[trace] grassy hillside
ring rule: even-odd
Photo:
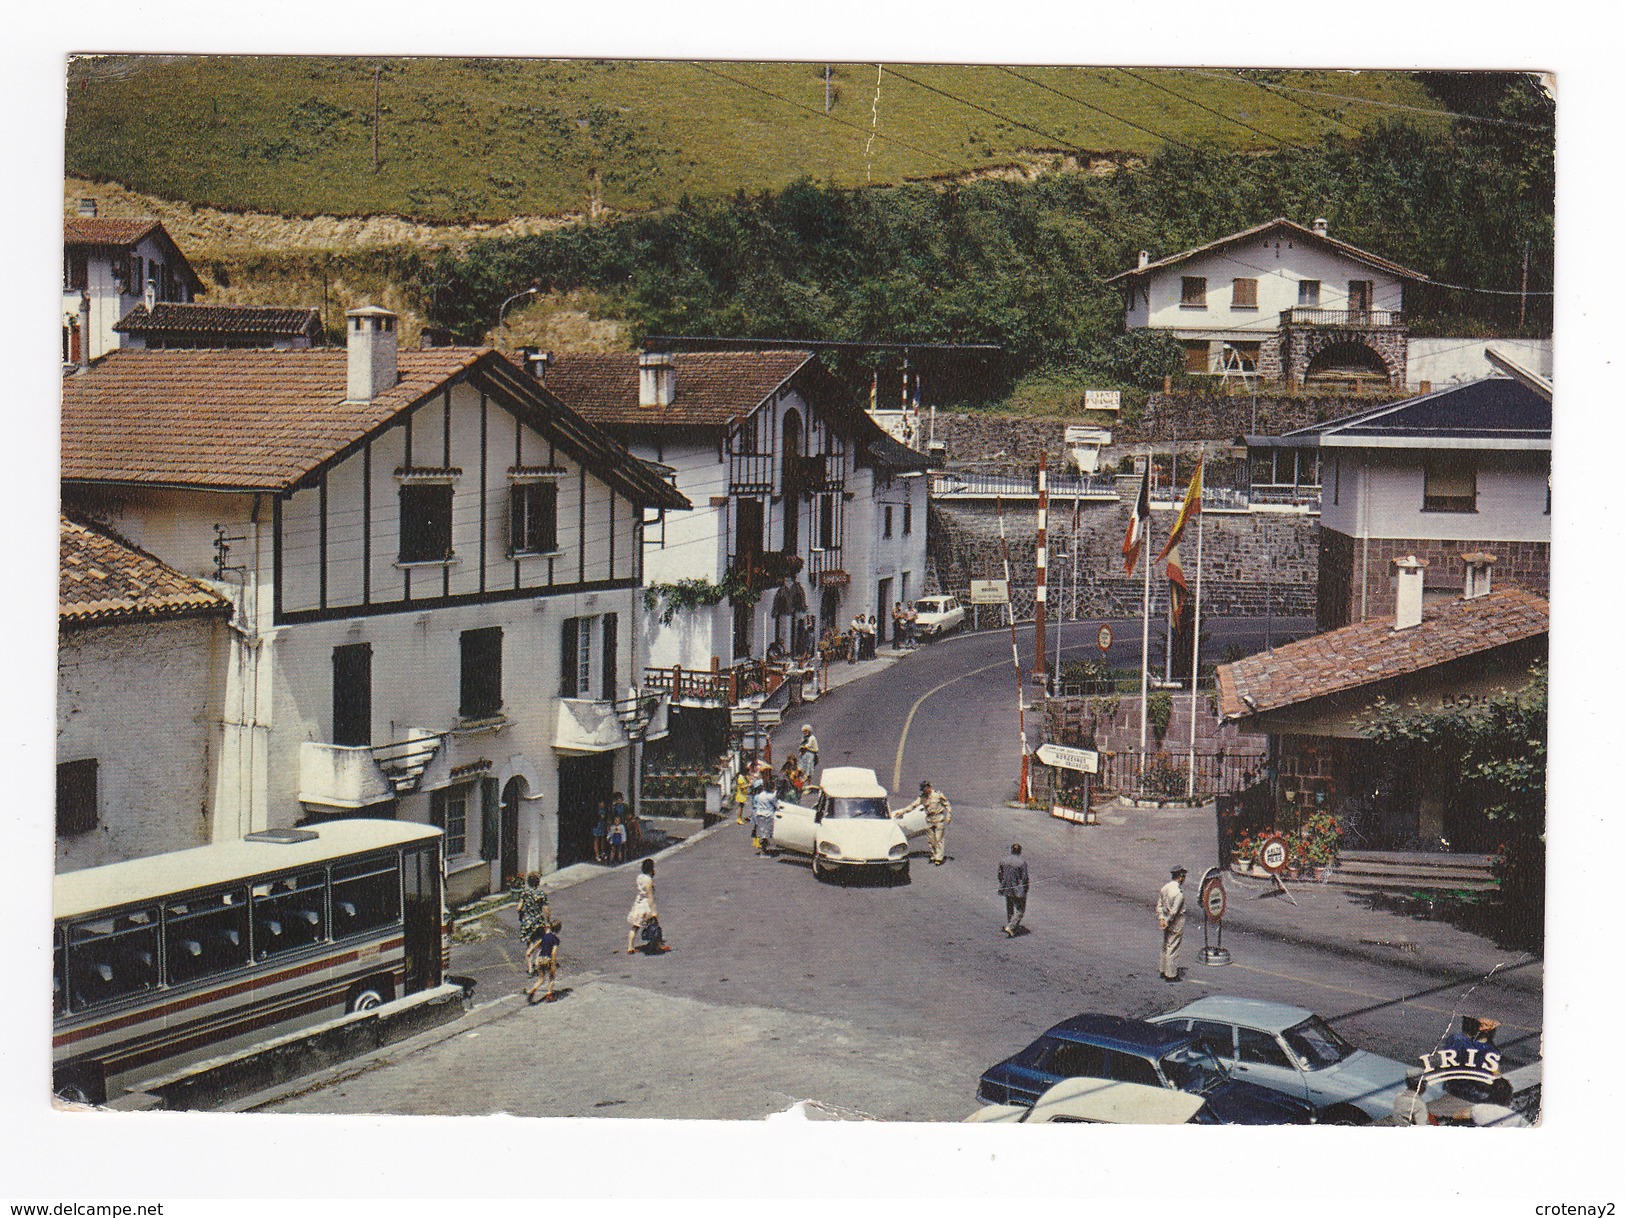
[[[254,57],[112,57],[75,60],[69,72],[66,166],[71,175],[217,208],[299,215],[398,215],[438,222],[642,209],[694,196],[780,188],[801,176],[843,186],[951,176],[1025,176],[1055,168],[1110,170],[1115,161],[1146,157],[1170,143],[1234,150],[1274,148],[1357,134],[1414,106],[1411,121],[1443,129],[1443,112],[1410,74],[1065,68],[900,65],[878,74],[875,65],[835,65],[827,116],[823,64]],[[374,75],[377,69],[377,168],[374,172]]]

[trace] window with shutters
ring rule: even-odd
[[[1210,371],[1210,344],[1204,340],[1189,340],[1182,343],[1184,349],[1186,374],[1205,375]]]
[[[617,659],[610,653],[614,650],[614,626],[609,627],[601,670],[594,670],[595,635],[603,628],[604,619],[593,616],[566,619],[562,624],[560,696],[575,699],[593,699]],[[613,620],[616,615],[606,615]]]
[[[459,714],[466,719],[482,719],[495,717],[501,713],[502,699],[502,631],[500,627],[464,631],[461,635],[461,681]]]
[[[1232,286],[1232,309],[1257,309],[1258,305],[1257,290],[1259,281],[1255,278],[1234,278]]]
[[[474,783],[464,783],[431,791],[430,822],[444,832],[444,856],[451,858],[466,854],[468,850],[467,824],[469,802],[478,784]]]
[[[403,563],[427,563],[446,562],[452,558],[452,484],[443,482],[414,482],[400,487],[400,540],[398,562]]]
[[[94,830],[99,822],[98,807],[98,760],[93,758],[62,763],[57,766],[56,832],[60,836],[76,835]]]
[[[1424,472],[1424,491],[1422,508],[1423,512],[1476,513],[1476,468],[1469,462],[1457,460],[1437,460],[1427,463]]]
[[[510,555],[553,553],[557,551],[557,484],[549,480],[514,484],[510,491]]]
[[[1207,278],[1187,276],[1181,279],[1181,307],[1189,309],[1205,309],[1207,305]]]
[[[343,746],[363,746],[371,744],[371,644],[359,643],[334,647],[332,658],[333,690],[333,744]]]
[[[1321,280],[1306,280],[1299,281],[1298,303],[1299,307],[1316,308],[1320,307],[1321,287]]]
[[[891,538],[893,534],[893,506],[885,504],[883,512],[883,538]]]
[[[903,510],[902,531],[905,536],[911,535],[912,531],[912,502],[903,504]]]

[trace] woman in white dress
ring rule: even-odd
[[[637,896],[627,918],[630,927],[627,952],[631,954],[636,951],[637,938],[644,926],[658,917],[655,900],[654,870],[654,859],[646,859],[642,862],[640,874],[636,878]]]

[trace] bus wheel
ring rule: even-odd
[[[105,1103],[106,1091],[100,1070],[92,1066],[82,1066],[75,1068],[71,1067],[57,1074],[53,1081],[53,1092],[56,1098],[66,1102],[89,1105]]]
[[[352,988],[346,1003],[346,1012],[351,1013],[375,1009],[390,1000],[391,987],[387,981],[375,980],[360,983]]]

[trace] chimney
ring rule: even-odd
[[[346,311],[347,327],[347,400],[358,402],[371,401],[398,382],[396,316],[392,311],[375,306],[365,306]]]
[[[1427,560],[1421,560],[1412,555],[1392,560],[1396,576],[1396,614],[1394,627],[1396,631],[1413,628],[1420,624],[1422,613],[1424,574],[1429,564]]]
[[[1314,220],[1312,224],[1312,229],[1315,234],[1322,237],[1328,236],[1328,221],[1323,217],[1319,217]]]
[[[1465,576],[1463,600],[1471,600],[1488,595],[1491,589],[1491,573],[1493,565],[1497,560],[1497,555],[1487,552],[1470,552],[1461,554],[1465,567]]]
[[[1144,269],[1149,265],[1150,259],[1149,251],[1144,250],[1140,250],[1138,256],[1138,269]]]
[[[664,352],[641,352],[638,358],[639,380],[639,407],[662,407],[671,405],[675,397],[675,368],[672,354]]]
[[[95,198],[81,198],[78,203],[78,216],[86,218],[95,218],[98,213],[97,202]]]
[[[542,385],[546,386],[547,372],[551,358],[549,353],[534,347],[526,347],[522,349],[523,366],[527,372]]]

